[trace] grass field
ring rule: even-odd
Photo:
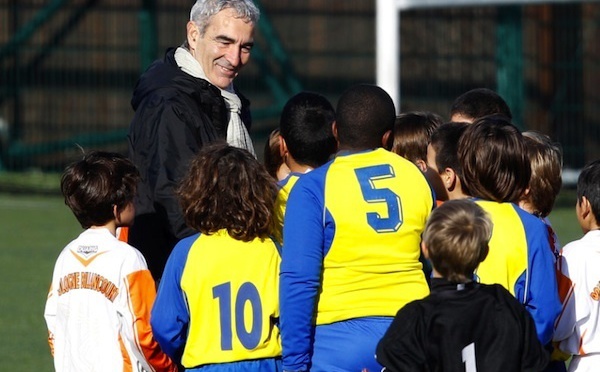
[[[0,328],[3,332],[0,343],[0,371],[33,371],[44,372],[53,370],[47,342],[47,334],[43,314],[47,291],[50,283],[54,261],[62,247],[82,231],[77,222],[55,191],[55,195],[39,196],[16,194],[0,194],[0,272],[4,278],[0,290]],[[574,213],[574,195],[572,191],[564,191],[551,218],[560,240],[563,244],[581,236]],[[45,179],[38,182],[49,182]]]
[[[53,371],[52,363],[47,342],[47,333],[43,316],[44,305],[51,278],[54,261],[62,247],[71,239],[79,233],[80,228],[75,219],[59,197],[44,196],[0,195],[0,272],[4,278],[0,290],[0,327],[3,333],[0,349],[0,370],[33,371]]]

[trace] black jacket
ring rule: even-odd
[[[128,135],[129,156],[142,174],[135,203],[136,211],[136,219],[129,233],[129,242],[143,253],[155,278],[160,278],[167,258],[177,241],[194,233],[185,223],[180,207],[174,193],[174,189],[187,170],[190,161],[202,146],[217,140],[226,140],[229,114],[219,89],[205,80],[194,77],[180,70],[174,59],[175,48],[170,48],[162,60],[157,60],[142,74],[135,87],[131,104],[135,112]],[[250,120],[249,101],[237,92],[242,102],[242,120],[249,128]]]
[[[377,346],[376,357],[379,363],[386,367],[384,371],[472,371],[475,365],[477,371],[493,372],[522,371],[542,371],[548,362],[549,355],[538,340],[534,322],[525,308],[509,292],[499,285],[488,285],[469,283],[458,290],[457,284],[434,278],[432,282],[432,292],[428,297],[408,304],[399,310],[392,324]]]

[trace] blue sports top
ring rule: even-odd
[[[285,370],[305,370],[310,361],[313,327],[360,317],[387,316],[393,317],[399,308],[411,301],[425,297],[429,292],[419,259],[421,234],[434,203],[432,191],[421,171],[409,161],[382,148],[352,154],[338,155],[334,160],[301,177],[296,183],[289,196],[284,223],[284,245],[282,251],[280,292],[283,353],[283,366]]]
[[[151,324],[155,337],[164,351],[188,369],[208,364],[226,363],[276,357],[282,354],[277,323],[279,315],[278,280],[280,257],[276,244],[270,239],[255,239],[247,243],[230,237],[225,229],[211,235],[197,234],[182,240],[176,245],[167,262],[151,315]]]
[[[534,319],[539,340],[545,345],[552,339],[554,323],[561,310],[561,304],[559,299],[555,271],[553,250],[550,245],[550,239],[547,228],[541,220],[518,207],[512,203],[499,203],[491,201],[475,200],[490,216],[494,226],[492,236],[489,245],[489,254],[476,271],[476,275],[483,284],[500,284],[518,299],[528,310]]]

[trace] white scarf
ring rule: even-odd
[[[227,129],[227,143],[233,146],[245,149],[256,157],[256,155],[253,144],[247,129],[243,123],[240,115],[242,106],[240,98],[236,95],[233,88],[233,84],[231,84],[225,89],[220,89],[221,94],[229,111],[229,121]],[[175,52],[175,59],[178,66],[185,72],[192,76],[209,81],[204,72],[200,64],[192,55],[188,50],[182,47],[178,47]]]

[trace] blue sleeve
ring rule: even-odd
[[[281,309],[280,324],[283,352],[282,362],[284,371],[306,371],[310,361],[314,336],[314,318],[323,265],[324,225],[323,226],[324,214],[322,184],[314,173],[301,177],[292,190],[289,197],[284,222],[284,241],[280,274],[280,303]]]
[[[525,305],[535,322],[538,338],[543,345],[547,345],[552,339],[555,321],[561,310],[561,305],[558,292],[553,253],[550,242],[547,228],[539,219],[517,208],[525,229],[528,248],[528,268],[515,284],[515,292],[517,299]]]
[[[197,239],[199,235],[197,234],[182,240],[176,245],[168,259],[159,286],[151,314],[151,325],[154,336],[164,352],[177,362],[180,363],[187,337],[187,331],[190,318],[186,299],[180,285],[188,254],[193,243]]]

